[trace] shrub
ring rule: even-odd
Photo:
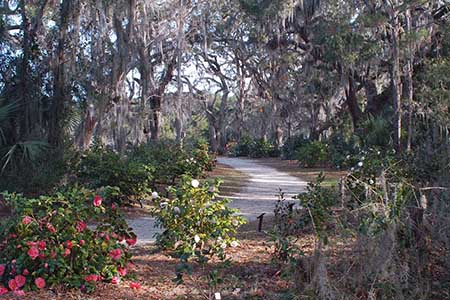
[[[112,150],[100,146],[96,146],[91,150],[83,154],[79,163],[77,175],[80,182],[88,187],[96,189],[105,186],[114,186],[119,188],[120,192],[116,200],[129,200],[134,197],[140,198],[144,197],[151,192],[151,186],[154,170],[153,166],[141,163],[135,160],[122,157],[117,153]]]
[[[349,158],[359,153],[360,149],[357,142],[356,137],[353,135],[347,138],[341,133],[334,133],[328,140],[328,152],[329,160],[334,167],[341,168],[345,168],[351,166]]]
[[[274,157],[279,156],[279,153],[275,146],[264,138],[260,138],[262,139],[258,139],[254,140],[252,144],[251,144],[249,156],[253,158]]]
[[[163,249],[173,249],[182,262],[177,269],[178,282],[181,282],[183,273],[189,269],[188,261],[194,257],[199,263],[206,263],[209,258],[216,256],[221,259],[225,260],[225,251],[228,246],[236,246],[237,242],[233,236],[240,225],[244,223],[242,218],[235,215],[238,211],[228,207],[229,199],[217,199],[219,182],[202,184],[188,176],[184,176],[178,188],[169,188],[174,199],[160,199],[152,213],[156,216],[157,223],[164,231],[157,235],[157,242]]]
[[[251,137],[247,136],[242,136],[239,142],[240,143],[235,144],[230,147],[230,155],[235,157],[248,156],[250,155],[250,151],[253,141]]]
[[[282,159],[292,160],[297,158],[296,155],[298,149],[303,146],[310,142],[309,141],[309,140],[302,135],[297,135],[299,136],[294,136],[289,138],[286,140],[281,148],[281,155]]]
[[[301,166],[306,167],[313,167],[318,166],[323,164],[327,161],[328,155],[328,151],[327,146],[324,142],[318,141],[313,141],[301,147],[297,151],[297,158]]]
[[[34,290],[61,284],[73,288],[82,288],[89,292],[95,288],[96,281],[110,281],[115,277],[119,277],[124,271],[131,256],[125,244],[120,242],[126,239],[129,244],[135,244],[136,238],[128,227],[125,220],[114,205],[106,207],[102,198],[91,191],[83,188],[73,187],[52,196],[42,196],[38,198],[29,199],[17,194],[4,194],[5,199],[12,209],[13,214],[11,218],[0,225],[0,283],[16,292],[23,290]],[[86,224],[96,224],[95,228]]]

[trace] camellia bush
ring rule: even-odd
[[[25,291],[41,289],[57,285],[62,285],[68,288],[79,288],[84,291],[89,292],[93,290],[97,282],[102,281],[118,283],[121,277],[126,276],[128,263],[131,256],[127,247],[136,243],[136,235],[129,229],[125,220],[117,209],[116,204],[106,206],[102,196],[107,194],[107,188],[97,194],[84,188],[72,187],[51,196],[43,196],[29,200],[21,195],[4,193],[4,198],[12,210],[12,216],[0,224],[0,295],[12,292],[18,295],[23,295]]]
[[[199,181],[188,176],[184,176],[178,188],[170,188],[173,199],[156,198],[157,204],[153,212],[157,219],[159,226],[165,230],[157,236],[157,242],[164,249],[173,249],[182,262],[177,269],[177,279],[181,282],[182,274],[190,269],[188,263],[191,258],[205,264],[211,257],[217,257],[223,261],[226,257],[226,247],[236,247],[238,243],[233,236],[236,232],[237,228],[244,223],[244,219],[236,215],[237,210],[228,207],[229,199],[217,199],[220,182],[200,184]]]

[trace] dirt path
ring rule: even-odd
[[[248,219],[253,220],[263,213],[272,214],[276,203],[278,193],[280,189],[285,193],[285,198],[289,199],[293,196],[305,190],[307,182],[303,181],[296,177],[289,175],[288,173],[279,171],[269,166],[261,164],[258,160],[254,160],[245,158],[218,157],[218,162],[231,167],[247,175],[246,184],[242,187],[240,192],[225,196],[233,200],[231,206],[240,210],[242,215]],[[228,184],[225,179],[224,185]]]
[[[223,190],[228,191],[223,196],[233,200],[231,206],[240,210],[240,214],[249,220],[254,220],[263,213],[272,214],[276,203],[278,193],[280,189],[285,193],[285,198],[289,199],[293,196],[305,190],[307,182],[271,167],[263,164],[257,160],[242,158],[219,157],[218,162],[239,171],[242,181],[238,190],[234,188],[236,178],[228,180],[224,177]],[[154,234],[160,231],[155,225],[155,219],[149,216],[144,216],[127,220],[129,224],[137,235],[139,245],[150,243],[155,241]]]

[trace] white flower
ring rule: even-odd
[[[377,151],[377,154],[380,155],[382,153],[379,151]]]
[[[218,292],[217,292],[214,294],[215,300],[221,300],[222,298],[221,299],[221,294]]]
[[[161,208],[165,208],[168,204],[167,202],[161,202],[160,205]]]
[[[180,212],[180,208],[178,207],[174,207],[174,209],[173,209],[175,214],[179,214]]]
[[[194,178],[191,182],[192,187],[197,188],[199,185],[199,181],[195,179]]]
[[[232,241],[230,245],[232,245],[230,246],[234,248],[238,246],[238,242],[236,241]]]
[[[200,237],[197,235],[195,235],[194,238],[195,243],[199,243],[200,241]]]
[[[365,160],[365,156],[364,155],[361,159],[363,162]]]
[[[355,169],[353,166],[350,170],[353,172]]]
[[[238,220],[237,219],[233,219],[232,221],[232,225],[235,226],[235,227],[239,225]]]
[[[358,166],[361,167],[363,166],[363,162],[361,160],[359,163],[358,161]]]
[[[350,155],[347,155],[346,158],[347,160],[350,159]]]
[[[225,249],[227,247],[226,243],[222,243],[220,247],[223,249]]]
[[[157,199],[159,196],[157,192],[155,190],[154,193],[153,191],[151,195],[152,199]]]
[[[370,178],[369,182],[372,186],[374,183],[375,182],[371,179]]]

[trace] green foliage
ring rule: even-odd
[[[296,159],[297,150],[301,147],[309,143],[309,139],[308,139],[302,135],[297,135],[299,136],[294,136],[289,138],[286,140],[281,148],[281,157],[284,159],[291,160]]]
[[[101,146],[97,146],[81,155],[81,159],[77,167],[77,176],[79,181],[91,188],[99,188],[105,186],[114,186],[119,188],[120,192],[119,196],[117,200],[129,199],[133,197],[144,197],[152,190],[150,189],[153,176],[154,168],[150,165],[141,163],[137,160],[124,158],[114,151]]]
[[[63,284],[69,287],[80,288],[90,291],[94,289],[97,280],[90,280],[95,279],[109,281],[114,277],[119,277],[119,268],[125,268],[131,256],[125,244],[119,242],[125,239],[131,244],[135,243],[135,236],[128,227],[125,220],[117,209],[113,206],[105,206],[103,199],[92,191],[74,186],[51,196],[41,196],[37,198],[25,198],[19,194],[4,194],[7,204],[11,207],[13,214],[11,218],[0,223],[0,265],[6,269],[0,275],[0,281],[5,287],[20,275],[25,276],[26,281],[24,286],[18,289],[36,290],[35,279],[42,278],[46,283],[47,287]],[[95,228],[86,224],[96,224]]]
[[[297,152],[296,156],[298,160],[300,165],[304,167],[313,167],[317,166],[322,165],[327,162],[328,154],[327,144],[323,142],[319,141],[313,141],[309,143],[298,148],[296,152]]]
[[[301,207],[305,208],[308,212],[307,220],[312,223],[315,233],[320,240],[325,244],[328,242],[328,234],[327,229],[329,225],[333,220],[331,207],[336,204],[337,195],[330,189],[322,186],[322,184],[325,179],[324,173],[320,173],[316,179],[316,181],[308,183],[307,192],[297,195],[295,198],[299,200]]]
[[[248,156],[253,158],[274,157],[279,156],[279,152],[274,145],[265,139],[262,138],[258,139],[253,139],[249,136],[245,136],[241,138],[240,143],[230,146],[230,155],[238,157],[243,156]]]
[[[174,250],[181,262],[177,269],[177,281],[182,282],[182,275],[190,269],[189,264],[190,259],[194,258],[198,263],[206,263],[211,257],[216,256],[223,261],[226,257],[226,248],[230,246],[236,246],[237,242],[233,236],[240,225],[244,223],[243,219],[235,215],[237,211],[228,207],[229,200],[217,198],[219,182],[202,184],[188,176],[183,176],[178,188],[168,189],[174,198],[168,199],[159,199],[153,212],[160,227],[164,229],[162,233],[157,235],[157,242],[162,248]]]
[[[304,220],[296,220],[297,210],[293,207],[295,203],[285,200],[284,193],[280,192],[274,211],[275,219],[273,228],[269,233],[271,239],[274,243],[274,251],[272,255],[276,260],[284,262],[294,260],[296,256],[303,254],[296,244],[298,240],[298,232],[304,224]]]
[[[355,135],[351,135],[350,138],[346,138],[342,133],[338,132],[331,136],[328,140],[328,154],[330,163],[334,166],[338,168],[344,168],[352,166],[348,164],[350,158],[352,157],[360,151]]]

